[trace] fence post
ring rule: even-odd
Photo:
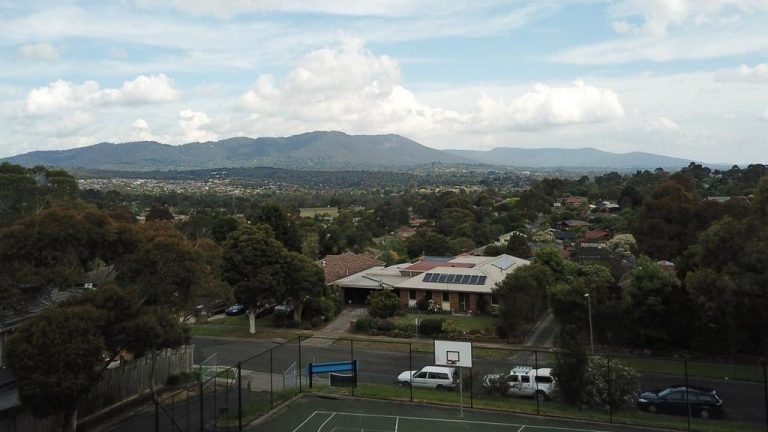
[[[473,389],[474,385],[473,374],[473,368],[469,368],[470,374],[470,408],[474,408],[473,401]],[[463,386],[463,383],[459,384]]]
[[[612,381],[613,379],[611,371],[610,359],[610,355],[606,355],[607,366],[608,378],[608,397],[609,419],[609,423],[612,423]]]
[[[688,383],[688,371],[687,358],[683,356],[684,369],[685,381],[686,393],[685,391],[686,397],[687,415],[687,419],[688,431],[691,431],[691,411],[689,398]]]
[[[764,358],[762,363],[764,379],[764,395],[765,407],[766,425],[766,429],[768,432],[768,358]]]
[[[273,348],[269,350],[270,366],[270,409],[274,408],[274,401],[273,380],[273,352],[274,348]]]
[[[158,401],[156,396],[153,396],[154,406],[155,404],[155,409],[154,420],[155,432],[159,432],[159,408]]]
[[[536,392],[534,396],[534,397],[536,401],[537,411],[537,415],[540,415],[540,404],[538,390],[539,392],[538,383],[538,350],[534,350],[534,368],[536,372],[535,371],[534,377],[536,388]]]
[[[237,375],[238,397],[238,432],[242,432],[242,363],[238,361],[237,370]]]
[[[303,371],[301,355],[301,335],[299,335],[298,340],[298,371],[299,389],[299,393],[302,393],[302,371]]]
[[[409,347],[409,381],[410,397],[410,401],[413,402],[413,392],[412,379],[412,375],[411,371],[413,370],[412,361],[412,343],[410,342],[408,343]]]
[[[355,364],[354,355],[354,340],[350,338],[350,362],[352,362],[354,368],[353,372],[354,376],[353,379],[353,383],[351,387],[351,395],[354,396],[355,388],[357,384],[357,365]]]
[[[204,432],[204,387],[202,377],[202,365],[201,368],[201,375],[199,387],[200,412],[199,417],[200,415],[200,432]]]

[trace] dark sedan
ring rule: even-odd
[[[235,304],[226,309],[225,314],[231,316],[244,314],[247,310],[247,309],[246,305],[242,304]]]
[[[689,386],[686,393],[686,387],[681,385],[676,385],[665,389],[646,391],[640,394],[637,401],[638,407],[651,413],[663,413],[685,415],[689,414],[689,405],[691,415],[703,418],[718,417],[723,414],[723,402],[714,390],[708,388]]]

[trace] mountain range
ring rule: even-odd
[[[399,135],[350,135],[340,132],[311,132],[293,136],[277,138],[258,138],[236,137],[215,142],[193,143],[173,146],[152,141],[131,142],[119,144],[107,143],[60,151],[36,151],[0,160],[27,166],[39,165],[72,168],[127,171],[185,170],[197,169],[250,167],[260,166],[301,170],[400,169],[429,164],[484,164],[523,168],[579,168],[602,169],[651,169],[655,168],[678,169],[689,164],[689,160],[639,152],[627,153],[612,153],[590,148],[574,149],[546,148],[542,149],[498,148],[489,151],[467,150],[436,150]]]

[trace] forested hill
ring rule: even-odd
[[[87,147],[58,151],[38,151],[3,159],[5,161],[30,167],[37,165],[76,168],[132,171],[205,169],[227,167],[248,167],[261,166],[308,170],[343,170],[347,169],[407,167],[437,162],[444,163],[467,163],[466,159],[430,148],[398,135],[349,135],[339,132],[312,132],[283,138],[256,138],[238,137],[215,142],[193,143],[175,146],[152,142],[133,142],[120,144],[102,143]]]
[[[463,150],[446,150],[446,152],[481,163],[533,168],[577,167],[582,168],[606,168],[619,170],[654,169],[659,167],[669,170],[677,170],[688,165],[692,160],[671,157],[642,152],[620,153],[615,153],[603,151],[592,148],[569,149],[557,148],[543,148],[539,149],[504,147],[487,151]],[[705,163],[704,165],[716,168],[730,168],[730,166]]]
[[[687,166],[690,160],[640,152],[626,153],[612,153],[591,148],[573,149],[552,148],[540,149],[529,149],[506,147],[488,151],[470,150],[436,150],[399,135],[350,135],[340,132],[311,132],[283,138],[255,138],[239,137],[213,142],[170,145],[147,141],[118,144],[104,143],[73,149],[57,151],[36,151],[0,160],[29,167],[40,165],[52,167],[126,171],[158,171],[258,167],[270,167],[297,170],[326,171],[361,170],[403,170],[422,165],[435,164],[484,164],[508,167],[558,169],[617,170],[621,171],[662,168],[674,171]],[[730,165],[703,164],[713,168],[728,169]]]

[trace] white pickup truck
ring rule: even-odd
[[[550,398],[555,387],[555,383],[551,375],[551,368],[541,368],[535,369],[529,366],[514,366],[508,374],[492,374],[486,375],[483,379],[483,386],[490,392],[498,391],[508,395],[518,396],[535,397],[538,401],[543,401]]]

